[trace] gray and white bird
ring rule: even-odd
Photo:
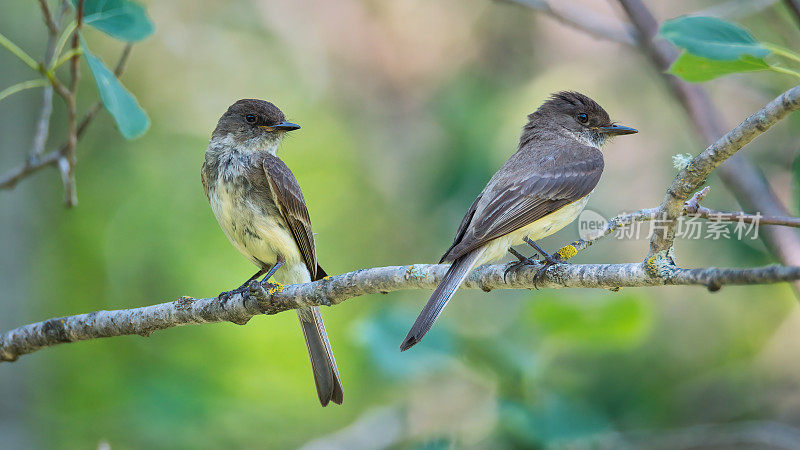
[[[447,303],[473,268],[501,258],[509,251],[520,257],[522,263],[533,263],[521,257],[510,247],[528,242],[545,258],[547,265],[558,263],[557,259],[548,254],[536,245],[535,241],[555,233],[576,219],[585,206],[601,175],[604,165],[601,148],[612,136],[636,133],[635,129],[613,123],[604,109],[589,97],[576,92],[558,92],[528,116],[528,122],[523,128],[517,150],[495,174],[473,203],[462,220],[453,243],[439,263],[452,263],[399,348],[403,351],[418,343],[429,330]]]
[[[324,278],[327,274],[318,264],[310,219],[302,192],[293,174],[283,161],[275,155],[285,133],[301,127],[286,120],[284,114],[273,104],[263,100],[245,99],[232,104],[219,120],[206,151],[201,173],[202,184],[214,214],[222,230],[236,249],[258,267],[258,271],[237,290],[246,289],[250,282],[265,274],[264,280],[272,279],[283,284],[306,283]],[[319,309],[315,306],[305,306],[297,310],[311,362],[319,400],[324,407],[331,401],[340,405],[344,399],[340,377]]]

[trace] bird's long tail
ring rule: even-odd
[[[465,279],[484,251],[484,248],[480,248],[454,260],[452,264],[440,283],[434,291],[427,303],[419,315],[400,347],[401,351],[404,351],[418,343],[422,338],[430,329],[435,321],[441,313],[447,303]]]
[[[337,367],[318,306],[298,308],[297,312],[302,328],[310,358],[319,399],[323,407],[331,401],[340,405],[343,400],[343,390]]]

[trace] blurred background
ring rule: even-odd
[[[202,192],[199,173],[208,140],[219,116],[238,98],[264,98],[275,103],[303,128],[285,139],[279,153],[302,185],[313,221],[320,262],[330,275],[375,266],[436,262],[451,241],[461,217],[492,174],[515,149],[525,117],[555,90],[578,90],[597,100],[617,121],[640,130],[606,147],[606,171],[587,208],[606,216],[659,204],[674,173],[672,155],[703,150],[683,111],[643,55],[629,47],[592,37],[519,5],[487,0],[196,1],[144,2],[157,31],[135,47],[122,80],[152,117],[152,128],[140,139],[126,142],[103,110],[78,146],[77,184],[80,204],[70,211],[62,206],[62,184],[55,169],[44,170],[0,195],[0,331],[59,315],[143,306],[187,296],[209,297],[239,285],[255,271],[222,234]],[[620,290],[460,291],[423,343],[401,355],[398,346],[430,292],[408,291],[352,299],[322,311],[344,384],[345,405],[320,408],[296,315],[257,316],[244,327],[227,323],[168,329],[148,337],[121,337],[48,348],[0,367],[0,448],[204,448],[387,447],[418,448],[619,447],[671,442],[699,444],[710,438],[736,443],[743,436],[765,436],[765,442],[798,442],[800,420],[800,312],[790,286],[727,287],[714,295],[701,288],[669,287]],[[800,30],[781,2],[759,2],[763,7],[737,10],[748,1],[647,1],[659,21],[725,3],[731,16],[761,39],[800,48]],[[793,214],[798,214],[791,164],[797,154],[800,116],[795,114],[745,149]],[[730,76],[705,84],[730,128],[794,82],[776,73]],[[0,102],[0,174],[23,162],[32,139],[42,93],[31,89]],[[759,240],[680,240],[676,249],[681,266],[754,266],[776,261]],[[39,58],[47,37],[36,1],[5,0],[0,32]],[[576,262],[640,262],[648,248],[645,232],[638,240],[605,239],[578,255]],[[0,88],[30,77],[29,69],[5,50],[0,51]],[[123,45],[89,28],[85,38],[111,67]],[[738,211],[738,204],[714,176],[706,207]],[[623,15],[614,2],[571,1],[590,14]],[[57,99],[49,149],[61,143],[66,125],[63,104]],[[93,82],[84,64],[79,112],[97,99]],[[576,223],[541,243],[553,250],[577,237]]]

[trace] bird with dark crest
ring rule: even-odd
[[[258,267],[258,271],[238,289],[220,294],[221,299],[228,299],[233,292],[242,292],[250,287],[251,282],[264,274],[263,282],[271,279],[284,284],[306,283],[324,278],[327,274],[318,264],[310,218],[302,192],[292,172],[276,154],[284,134],[301,127],[286,120],[281,110],[271,103],[262,100],[246,99],[233,103],[219,120],[206,151],[201,177],[205,192],[218,223],[235,248]],[[319,400],[324,407],[331,401],[341,405],[344,398],[340,377],[318,306],[303,306],[297,310],[311,362]]]
[[[636,133],[636,129],[615,124],[604,109],[596,102],[583,94],[565,91],[554,94],[534,112],[528,116],[528,122],[523,128],[517,150],[495,174],[475,200],[461,222],[453,243],[439,262],[452,264],[418,317],[400,347],[404,351],[418,343],[430,329],[450,299],[474,267],[500,259],[509,251],[521,260],[508,268],[510,269],[526,264],[539,264],[534,259],[522,257],[512,246],[528,243],[545,259],[544,266],[536,275],[541,275],[546,267],[559,263],[560,259],[545,252],[534,242],[560,230],[578,217],[599,180],[604,167],[602,148],[612,136]]]

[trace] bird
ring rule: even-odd
[[[508,250],[521,260],[508,268],[514,268],[520,265],[539,263],[531,258],[525,258],[513,249],[514,245],[529,243],[545,260],[534,281],[551,265],[562,261],[543,250],[534,242],[558,231],[576,219],[587,203],[601,176],[604,166],[602,148],[613,136],[637,133],[636,129],[612,122],[607,112],[596,102],[587,96],[576,91],[563,91],[552,94],[536,111],[528,115],[528,123],[523,127],[517,150],[494,175],[472,204],[463,218],[451,245],[439,262],[451,264],[400,346],[402,352],[418,343],[429,330],[448,302],[473,268],[502,258]]]
[[[271,279],[284,284],[306,283],[324,278],[327,274],[318,263],[309,213],[300,186],[290,169],[276,154],[280,143],[286,133],[301,128],[297,124],[287,121],[282,111],[272,103],[257,99],[241,99],[232,104],[219,120],[207,147],[201,173],[201,179],[207,199],[220,226],[232,245],[251,262],[258,267],[258,271],[236,290],[220,293],[220,299],[229,299],[232,293],[246,291],[252,281],[265,274],[262,284]],[[303,306],[296,309],[310,358],[319,401],[324,408],[330,402],[341,404],[343,400],[342,383],[318,306]]]

